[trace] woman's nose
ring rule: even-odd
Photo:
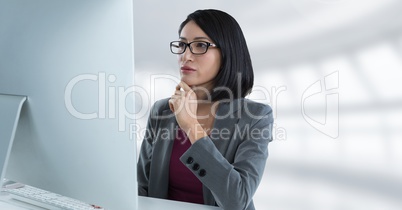
[[[194,57],[193,53],[191,52],[190,47],[187,47],[184,53],[182,54],[181,54],[183,62],[184,61],[193,61]]]

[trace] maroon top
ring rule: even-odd
[[[173,147],[171,155],[169,173],[169,180],[168,199],[173,200],[195,203],[204,204],[203,197],[203,193],[202,184],[200,181],[179,159],[184,153],[192,145],[188,138],[186,134],[179,128],[176,137],[174,141]]]

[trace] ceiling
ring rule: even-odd
[[[396,0],[372,0],[368,1],[356,0],[256,0],[252,4],[247,1],[231,0],[218,1],[214,0],[195,1],[190,3],[184,0],[172,1],[153,0],[149,1],[134,1],[135,23],[135,48],[136,68],[140,71],[144,68],[152,67],[158,72],[159,66],[171,69],[176,67],[176,59],[170,53],[168,47],[169,42],[176,39],[178,26],[186,17],[190,13],[197,9],[214,8],[226,11],[237,19],[242,28],[247,40],[256,71],[261,68],[290,65],[299,62],[315,59],[332,54],[356,49],[370,42],[389,36],[399,35],[401,33],[402,17],[401,9],[402,3]]]

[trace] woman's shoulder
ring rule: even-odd
[[[245,98],[240,99],[242,100],[246,107],[247,106],[252,107],[256,109],[261,109],[269,111],[272,110],[270,106],[267,104],[259,102],[257,102],[253,100]]]
[[[243,113],[246,114],[242,116],[246,116],[250,117],[255,120],[264,119],[272,120],[272,108],[267,104],[262,103],[254,101],[249,99],[244,98],[242,99],[243,103]]]
[[[163,98],[165,99],[161,99],[154,102],[153,107],[152,109],[161,110],[169,109],[169,99],[171,98]]]
[[[221,101],[218,110],[218,115],[222,117],[237,117],[243,119],[244,121],[255,120],[266,119],[270,120],[273,118],[272,111],[271,107],[267,104],[254,101],[249,99],[243,98],[236,99],[224,101]]]
[[[237,108],[241,108],[243,111],[247,111],[252,113],[253,114],[265,115],[270,113],[272,112],[272,108],[267,104],[254,101],[250,99],[244,98],[239,98],[233,100],[226,104],[230,106],[232,106],[235,110],[237,106]]]
[[[161,116],[164,111],[166,110],[170,110],[169,105],[169,99],[171,98],[166,98],[162,99],[155,101],[151,108],[150,113],[151,111],[151,116]]]

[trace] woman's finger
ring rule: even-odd
[[[181,81],[178,86],[181,86],[179,87],[183,88],[184,91],[187,92],[192,90],[185,82]],[[177,90],[177,87],[176,88]]]
[[[182,96],[186,93],[184,91],[176,90],[174,94],[177,95]]]
[[[172,112],[174,112],[174,107],[173,102],[174,104],[174,99],[169,99],[168,103],[169,101],[169,107]]]

